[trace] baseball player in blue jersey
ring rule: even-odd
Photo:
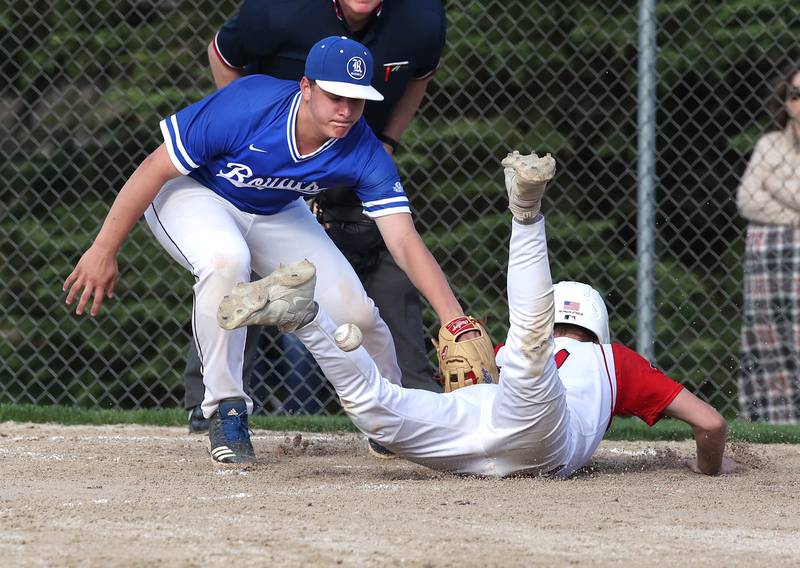
[[[366,101],[363,118],[393,157],[407,126],[421,105],[428,85],[439,66],[446,35],[446,17],[440,0],[244,0],[235,14],[218,29],[208,47],[208,61],[218,89],[241,77],[257,73],[298,82],[304,74],[305,57],[312,45],[323,37],[345,35],[365,45],[373,56],[373,85],[385,98],[381,101]],[[314,198],[315,210],[328,235],[353,266],[367,293],[374,301],[392,334],[404,386],[441,392],[441,385],[433,379],[433,370],[428,360],[420,294],[391,257],[374,222],[362,214],[362,206],[352,189],[343,187],[328,190]],[[189,432],[208,432],[208,421],[202,417],[201,405],[205,391],[199,357],[193,344],[188,351],[184,379],[186,408],[190,409]],[[303,396],[319,385],[316,369],[304,374],[288,368],[283,378],[296,395],[284,401],[287,410],[296,405],[312,412],[316,398]],[[259,351],[258,346],[261,328],[252,326],[247,331],[243,381],[248,385]],[[284,336],[278,340],[288,363],[299,363],[310,358],[294,336]]]
[[[366,215],[374,219],[393,257],[427,299],[443,322],[464,314],[443,273],[414,228],[408,200],[392,160],[361,117],[365,101],[382,97],[370,84],[373,65],[370,51],[354,40],[331,36],[316,43],[308,54],[304,78],[298,83],[257,75],[245,77],[161,121],[164,143],[144,160],[119,192],[96,238],[64,283],[67,305],[77,300],[76,314],[82,314],[91,300],[90,314],[96,315],[104,299],[111,296],[118,277],[116,253],[142,213],[150,228],[171,257],[195,276],[193,328],[203,366],[206,391],[202,406],[204,416],[210,418],[210,452],[214,460],[225,463],[255,462],[246,419],[253,405],[241,386],[245,330],[221,330],[216,321],[217,306],[235,283],[249,280],[251,269],[262,276],[299,257],[309,259],[318,269],[314,298],[337,321],[353,322],[366,332],[365,347],[389,381],[401,383],[392,338],[350,265],[329,239],[302,199],[334,187],[351,186],[361,201]]]

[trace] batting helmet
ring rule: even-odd
[[[561,323],[575,325],[586,329],[595,334],[601,344],[610,344],[610,337],[607,308],[601,296],[595,289],[588,285],[580,282],[565,281],[554,284],[555,324]]]

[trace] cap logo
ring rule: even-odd
[[[356,56],[350,59],[347,64],[347,71],[349,76],[355,80],[359,80],[363,79],[366,73],[366,65],[364,59],[360,57]]]

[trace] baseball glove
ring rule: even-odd
[[[461,316],[444,324],[439,330],[438,343],[434,342],[436,348],[441,380],[445,393],[467,386],[483,383],[498,383],[499,373],[495,362],[494,353],[491,341],[486,330],[480,322],[474,318],[467,316]],[[460,336],[473,331],[480,333],[479,337],[472,339],[457,341]]]

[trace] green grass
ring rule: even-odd
[[[0,422],[6,421],[79,425],[134,424],[158,426],[186,426],[187,416],[183,409],[113,410],[93,410],[71,407],[0,404]],[[606,436],[607,440],[620,440],[669,441],[691,439],[692,432],[689,426],[677,420],[663,419],[652,428],[637,419],[624,418],[615,420]],[[351,422],[346,416],[267,416],[255,415],[250,420],[252,428],[277,431],[332,432],[357,431]],[[783,443],[800,444],[800,425],[764,425],[735,420],[729,422],[729,439],[733,441],[745,441],[755,443]]]
[[[610,440],[659,440],[664,441],[683,440],[692,438],[692,430],[688,425],[680,421],[672,419],[663,419],[652,427],[648,427],[644,422],[633,418],[618,418],[613,421],[612,426],[604,438]],[[779,425],[757,424],[739,420],[728,420],[729,428],[728,438],[732,441],[743,441],[755,443],[787,443],[796,444],[800,443],[800,425]]]
[[[185,427],[187,423],[187,412],[183,409],[99,410],[60,406],[45,406],[0,404],[0,422],[8,421],[40,423],[54,423],[66,425],[87,425],[132,424],[159,426],[176,426]],[[267,416],[258,415],[250,417],[251,428],[258,429],[285,431],[323,432],[356,431],[351,421],[346,416]]]

